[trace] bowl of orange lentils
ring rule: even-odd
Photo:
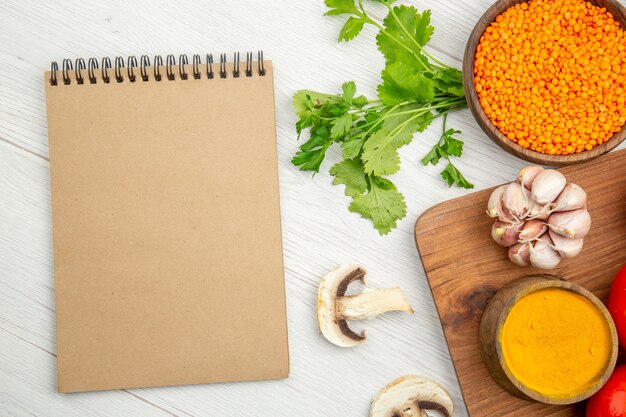
[[[590,160],[607,152],[619,145],[626,137],[626,7],[617,0],[498,0],[485,13],[473,29],[466,48],[463,65],[464,89],[470,109],[481,127],[490,138],[507,151],[523,159],[539,164],[560,166]]]

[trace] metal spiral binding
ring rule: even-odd
[[[160,55],[156,55],[154,59],[154,72],[155,80],[157,81],[161,81],[160,67],[163,66],[163,61],[161,56]]]
[[[179,58],[179,70],[180,78],[183,80],[187,80],[188,78],[185,68],[185,65],[188,65],[188,62],[187,55],[181,54]]]
[[[166,56],[166,71],[167,79],[170,80],[175,80],[175,76],[172,70],[172,68],[175,64],[175,59],[174,55],[170,54]]]
[[[147,71],[147,67],[151,66],[150,65],[150,60],[149,56],[145,55],[142,55],[140,59],[140,70],[142,81],[148,81],[149,77]]]
[[[129,56],[127,61],[128,63],[128,73],[129,81],[131,82],[135,82],[136,78],[134,72],[134,68],[137,67],[137,60],[135,56]]]
[[[220,65],[219,74],[221,79],[227,78],[226,65],[227,60],[226,55],[227,54],[220,54]]]
[[[118,83],[141,81],[145,82],[150,80],[148,69],[151,65],[149,55],[142,55],[138,61],[136,57],[131,55],[125,61],[123,57],[115,57],[113,66],[110,58],[106,57],[102,59],[101,68],[95,58],[89,58],[86,65],[83,58],[75,59],[74,64],[68,59],[63,59],[61,67],[61,78],[64,85],[70,85],[74,80],[79,85],[86,84],[83,71],[87,70],[87,78],[90,84],[97,84],[99,78],[104,83],[112,82],[108,70],[113,69],[114,80]],[[191,78],[187,71],[189,63],[188,55],[180,54],[178,62],[178,74],[175,73],[174,68],[177,64],[175,56],[170,54],[165,57],[165,65],[161,55],[155,55],[153,63],[153,79],[158,82],[162,81],[161,67],[165,66],[166,80],[181,80],[215,79],[215,74],[213,68],[214,60],[212,54],[207,54],[205,59],[206,73],[201,72],[200,67],[202,63],[201,56],[197,54],[192,55],[192,63]],[[220,54],[218,75],[221,80],[229,77],[227,66],[227,57],[224,53]],[[254,76],[253,65],[253,52],[246,52],[245,70],[242,74],[246,77]],[[235,52],[233,56],[233,63],[231,75],[235,79],[240,77],[241,58],[239,52]],[[49,83],[53,86],[59,85],[58,73],[60,68],[55,60],[51,64]],[[257,76],[263,76],[267,75],[263,60],[263,51],[259,50],[257,54]],[[135,68],[139,68],[139,77],[135,72]],[[69,75],[73,70],[74,78]],[[100,76],[96,75],[100,69]]]
[[[211,54],[207,54],[206,58],[207,64],[206,69],[207,67],[207,78],[209,79],[213,79],[214,77],[213,68],[212,70],[213,59],[213,55]]]
[[[193,73],[194,79],[199,79],[201,78],[201,74],[199,70],[199,66],[201,62],[201,60],[200,55],[196,54],[194,54],[192,58],[193,64]]]
[[[110,58],[106,57],[102,59],[102,76],[104,83],[109,83],[110,79],[108,73],[108,69],[112,68],[111,67],[111,62]]]
[[[125,67],[123,58],[119,56],[115,58],[115,78],[118,83],[124,82],[123,81],[122,69]]]
[[[80,58],[76,60],[75,69],[75,77],[79,85],[84,83],[84,79],[82,75],[82,71],[86,68],[84,59]]]
[[[234,78],[238,78],[240,74],[240,69],[239,71],[240,63],[240,56],[239,52],[235,52],[237,53],[234,53],[234,57],[233,76]]]
[[[95,74],[95,70],[99,69],[98,62],[95,58],[89,58],[88,63],[88,77],[91,84],[95,84],[97,83],[97,79]]]
[[[52,61],[51,64],[51,76],[49,80],[49,81],[52,86],[56,86],[58,82],[57,79],[58,65],[56,61]]]
[[[246,77],[251,77],[252,75],[252,65],[253,57],[252,52],[247,52],[246,55],[246,66],[245,73]]]
[[[73,66],[71,60],[67,59],[64,59],[62,63],[62,67],[63,79],[65,85],[69,85],[71,82],[71,80],[69,76],[69,72],[73,70]]]

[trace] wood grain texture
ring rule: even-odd
[[[584,287],[604,301],[608,296],[610,285],[618,269],[626,263],[626,253],[623,249],[626,244],[626,177],[614,174],[626,172],[626,151],[620,151],[583,164],[566,167],[561,170],[569,181],[579,184],[588,194],[588,208],[592,218],[592,227],[585,240],[583,249],[577,258],[565,260],[555,269],[548,271],[517,267],[508,258],[507,251],[493,242],[490,231],[493,220],[484,213],[492,188],[440,204],[428,210],[419,218],[415,228],[416,241],[438,310],[470,417],[483,417],[496,415],[500,417],[545,416],[584,416],[584,404],[569,406],[546,405],[523,400],[503,390],[491,377],[482,359],[478,341],[479,323],[484,309],[491,297],[502,287],[517,278],[527,275],[546,273],[555,274]]]
[[[368,222],[346,209],[350,200],[343,195],[343,187],[332,186],[328,170],[339,158],[339,151],[332,149],[320,173],[314,177],[296,170],[289,162],[297,147],[291,96],[302,87],[338,93],[342,82],[354,79],[361,93],[374,98],[384,62],[374,43],[375,31],[367,26],[361,36],[347,44],[336,43],[343,17],[324,17],[325,7],[322,0],[260,2],[253,0],[210,1],[86,0],[82,2],[21,0],[2,0],[0,9],[0,416],[82,417],[87,416],[261,416],[354,417],[367,415],[371,399],[381,387],[403,374],[419,374],[439,380],[455,398],[455,416],[467,416],[433,300],[414,243],[414,220],[429,207],[444,200],[469,194],[467,190],[446,187],[439,176],[442,167],[422,167],[419,162],[440,135],[439,124],[416,136],[414,141],[400,150],[403,169],[392,178],[407,199],[408,212],[396,231],[381,238]],[[56,394],[54,303],[47,137],[42,72],[50,67],[51,60],[114,56],[247,51],[261,49],[274,64],[279,165],[291,371],[288,380],[253,383],[205,385],[65,395]],[[317,332],[315,302],[319,278],[338,266],[351,260],[367,266],[372,287],[401,287],[415,311],[413,316],[391,313],[356,326],[368,329],[368,342],[354,349],[340,349],[329,343]],[[481,131],[468,109],[450,115],[448,124],[463,131],[466,155],[455,164],[479,190],[510,180],[525,163],[500,149]],[[408,4],[431,9],[435,33],[430,45],[433,53],[447,63],[460,68],[465,44],[474,25],[493,0],[404,0]],[[365,2],[376,17],[383,17],[383,10]]]
[[[552,166],[561,166],[588,161],[606,153],[615,148],[626,139],[626,125],[609,140],[589,151],[567,155],[551,155],[538,152],[520,146],[506,137],[488,118],[480,104],[474,85],[474,65],[476,48],[484,31],[495,19],[499,15],[513,5],[527,1],[528,0],[498,0],[484,13],[476,24],[468,39],[463,62],[463,72],[464,88],[470,110],[474,115],[478,124],[489,137],[504,150],[523,159],[534,163]],[[612,13],[617,22],[626,30],[626,8],[617,0],[588,0],[592,3],[605,8]]]

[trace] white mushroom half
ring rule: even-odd
[[[393,381],[382,389],[381,389],[372,402],[370,410],[370,417],[428,417],[426,410],[439,412],[444,417],[452,417],[453,413],[453,401],[446,389],[436,382],[414,375],[407,375]]]
[[[406,311],[412,315],[413,311],[399,288],[385,289],[366,289],[360,294],[352,296],[345,296],[348,286],[355,281],[361,281],[365,286],[367,273],[363,266],[356,264],[347,264],[336,269],[325,276],[320,282],[317,301],[318,324],[321,332],[330,342],[342,347],[350,347],[358,345],[366,340],[366,332],[357,333],[351,330],[347,323],[348,320],[361,320],[368,319],[389,311]]]

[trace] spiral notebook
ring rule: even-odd
[[[272,64],[259,53],[258,60],[249,53],[241,63],[238,54],[229,63],[224,54],[214,63],[211,55],[187,57],[141,58],[63,61],[60,69],[55,62],[45,75],[50,161],[55,280],[58,390],[62,392],[283,378],[289,374],[279,203]]]

